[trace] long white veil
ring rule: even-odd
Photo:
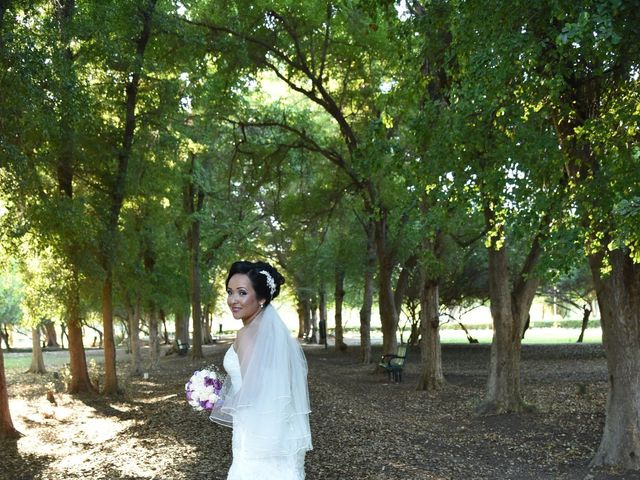
[[[212,421],[228,426],[233,425],[235,437],[237,429],[242,435],[242,449],[254,458],[292,455],[302,450],[312,449],[308,415],[310,411],[307,381],[307,365],[301,346],[292,336],[273,306],[268,305],[251,323],[239,331],[236,346],[242,374],[241,388],[234,388],[229,375],[221,393],[222,401],[217,402],[210,416]]]

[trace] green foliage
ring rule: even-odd
[[[13,269],[4,270],[0,272],[0,324],[13,325],[20,323],[23,317],[22,303],[23,297],[22,290],[23,284],[17,271],[14,267]]]

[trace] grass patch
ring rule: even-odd
[[[552,344],[575,343],[579,336],[580,332],[580,328],[557,328],[547,327],[545,328],[534,328],[528,329],[522,342],[524,344]],[[448,329],[440,331],[441,339],[441,343],[466,343],[467,339],[465,333],[461,330],[453,330]],[[481,343],[491,344],[493,331],[487,329],[469,330],[472,337],[476,339]],[[590,328],[585,331],[584,343],[601,343],[602,339],[601,330],[598,328]]]
[[[31,361],[31,352],[7,352],[6,349],[3,353],[5,370],[20,370],[25,371],[30,367]],[[49,370],[58,370],[69,362],[69,354],[68,350],[45,351],[43,352],[45,368]],[[87,360],[93,359],[98,363],[103,362],[103,351],[99,349],[86,349],[85,352]]]

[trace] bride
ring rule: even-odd
[[[227,476],[227,480],[303,480],[305,452],[312,449],[309,421],[309,403],[307,381],[307,364],[301,347],[293,338],[274,307],[269,303],[279,294],[284,278],[268,263],[239,261],[232,264],[226,280],[228,305],[235,319],[241,319],[244,325],[238,332],[236,341],[226,352],[223,365],[228,374],[219,400],[210,414],[211,421],[233,428],[232,445],[233,461]]]

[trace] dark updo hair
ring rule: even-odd
[[[285,284],[285,279],[274,267],[267,263],[261,262],[237,261],[232,264],[229,270],[225,285],[228,287],[229,282],[232,276],[236,274],[244,274],[248,276],[256,293],[257,298],[265,301],[264,306],[268,305],[271,301],[279,295],[281,285]],[[273,279],[276,287],[273,296],[267,283],[267,276],[263,273],[259,273],[266,270]]]

